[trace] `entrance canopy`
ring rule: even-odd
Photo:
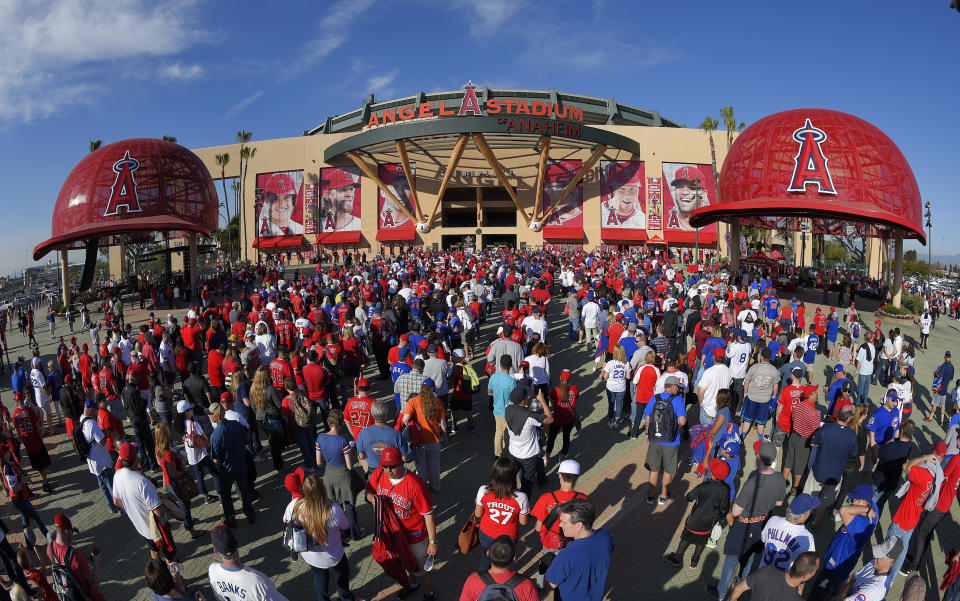
[[[721,220],[730,222],[739,217],[742,224],[774,229],[798,231],[801,218],[811,221],[813,234],[893,238],[899,230],[906,237],[925,241],[920,193],[913,173],[903,154],[890,138],[872,124],[849,114],[825,109],[795,109],[768,116],[751,125],[737,138],[728,153],[720,175],[718,203],[693,211],[690,221],[693,226],[700,227]]]

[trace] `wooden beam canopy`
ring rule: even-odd
[[[404,139],[396,140],[396,146],[401,160],[401,164],[411,192],[411,196],[416,214],[416,221],[422,221],[422,210],[419,202],[415,184],[415,175],[412,173]]]
[[[514,203],[517,209],[523,217],[526,225],[530,224],[531,218],[523,209],[515,190],[510,184],[502,167],[497,160],[492,150],[482,134],[474,134],[473,139],[475,144],[488,163],[495,172],[500,183],[507,191]]]
[[[383,193],[395,203],[400,211],[412,221],[417,222],[416,218],[410,213],[404,205],[380,179],[378,173],[355,152],[351,152],[345,153],[360,169],[366,176],[374,182]]]
[[[581,168],[575,176],[566,187],[551,207],[541,216],[541,221],[546,221],[550,215],[554,212],[569,192],[576,187],[583,178],[588,170],[592,168],[595,163],[603,156],[607,149],[606,145],[598,145],[593,151],[590,157],[583,164]]]
[[[542,204],[543,188],[544,179],[551,141],[550,136],[543,136],[540,140],[541,149],[538,167],[538,173],[536,183],[536,190],[535,203],[533,211],[533,216],[535,220],[540,213]]]
[[[469,138],[468,134],[461,134],[458,139],[449,158],[448,162],[434,206],[429,217],[425,222],[432,226],[432,225],[446,188],[461,158]]]

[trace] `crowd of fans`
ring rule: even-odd
[[[957,390],[949,351],[935,374],[926,421],[939,421],[945,436],[919,448],[913,412],[923,413],[913,360],[927,342],[912,345],[897,328],[863,322],[851,294],[834,306],[813,306],[779,293],[768,274],[746,270],[732,275],[718,265],[682,268],[658,254],[498,252],[477,253],[416,251],[392,257],[353,257],[342,265],[287,275],[282,265],[223,269],[194,294],[171,286],[143,289],[139,303],[155,308],[139,326],[125,322],[121,300],[105,298],[98,319],[81,310],[81,336],[61,337],[54,357],[45,364],[37,347],[13,364],[14,413],[4,412],[0,443],[7,493],[21,520],[25,542],[20,553],[0,537],[0,559],[17,595],[103,599],[99,554],[88,556],[71,546],[71,512],[56,513],[51,531],[30,501],[32,471],[49,494],[47,436],[62,428],[84,460],[110,512],[124,515],[149,552],[145,581],[157,599],[203,598],[202,587],[183,582],[173,522],[180,521],[189,540],[209,536],[218,560],[209,567],[209,587],[215,599],[283,599],[269,576],[243,564],[233,488],[237,489],[245,521],[282,522],[284,547],[310,565],[317,599],[328,599],[331,579],[341,599],[354,599],[350,581],[355,565],[344,546],[371,537],[373,557],[400,587],[397,597],[437,598],[431,577],[440,547],[432,497],[441,491],[445,442],[477,429],[480,412],[493,413],[493,454],[473,437],[474,466],[492,465],[458,541],[462,551],[478,554],[477,569],[462,585],[461,601],[501,596],[529,601],[555,590],[555,598],[602,600],[615,543],[586,494],[577,490],[576,434],[587,415],[577,404],[595,377],[607,401],[606,427],[645,446],[646,504],[692,503],[669,564],[697,568],[706,549],[723,545],[721,581],[705,587],[710,597],[738,599],[747,589],[764,598],[883,600],[894,579],[916,572],[938,524],[950,511],[959,481]],[[542,543],[532,580],[513,569],[522,531],[531,521]],[[292,497],[282,513],[258,505],[264,472],[272,469]],[[941,586],[957,599],[960,564],[953,553],[943,583],[908,580],[904,596],[923,586]],[[197,503],[220,504],[223,519],[212,530],[198,529],[190,511]],[[588,369],[551,369],[551,348],[579,351]],[[889,503],[892,522],[861,568],[861,557]],[[688,466],[698,482],[683,499],[674,498],[671,484]],[[837,529],[827,550],[816,551],[813,533],[833,522]],[[361,492],[376,519],[364,529],[356,509]],[[937,317],[926,313],[918,322],[928,335]],[[31,310],[22,333],[34,333]],[[50,543],[38,547],[35,527]]]

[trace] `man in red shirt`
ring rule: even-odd
[[[561,462],[558,468],[558,474],[561,486],[558,490],[541,495],[531,511],[531,515],[537,520],[535,527],[540,536],[543,546],[536,579],[538,586],[542,588],[544,576],[555,555],[566,546],[567,540],[562,533],[558,517],[559,513],[551,516],[552,511],[563,503],[577,497],[588,500],[587,496],[575,490],[575,486],[581,471],[580,465],[577,461],[568,459]],[[553,520],[550,526],[546,524],[549,518]]]
[[[820,307],[817,307],[813,321],[814,329],[815,332],[819,338],[819,342],[817,352],[822,353],[826,350],[826,327],[828,319],[826,315],[822,311]]]
[[[93,358],[89,353],[89,348],[87,343],[83,343],[81,350],[82,351],[78,359],[78,365],[81,375],[81,379],[85,388],[89,388],[93,371]]]
[[[789,433],[784,453],[783,476],[789,484],[792,472],[793,478],[793,488],[792,495],[796,496],[803,474],[806,469],[811,451],[809,440],[813,433],[821,426],[820,413],[816,406],[816,393],[820,386],[803,386],[802,391],[802,399],[794,404],[789,414],[790,424]]]
[[[922,456],[906,463],[903,468],[909,486],[896,512],[893,517],[887,533],[887,539],[898,538],[903,541],[903,551],[895,560],[886,581],[888,590],[904,564],[907,554],[910,541],[931,496],[937,494],[935,476],[924,464],[928,462],[939,464],[943,457],[935,453]]]
[[[539,601],[539,593],[535,584],[529,579],[511,569],[515,556],[515,543],[505,534],[493,540],[487,553],[492,563],[490,570],[471,573],[466,580],[460,596],[460,601],[477,601],[489,585],[500,584],[513,591],[514,596],[520,601]]]
[[[371,504],[375,504],[377,496],[387,497],[396,517],[403,524],[405,538],[417,566],[423,566],[429,556],[435,556],[438,551],[436,527],[432,502],[426,482],[418,476],[406,470],[403,464],[400,452],[397,447],[387,447],[381,452],[380,465],[371,475],[366,486],[366,498]],[[424,600],[433,601],[435,596],[429,571],[411,572],[413,585],[398,592],[398,597],[404,599],[422,587]],[[419,582],[415,581],[419,576]]]
[[[905,562],[902,571],[908,573],[917,570],[922,559],[929,547],[934,530],[943,517],[948,514],[955,499],[960,485],[960,454],[953,456],[944,469],[944,479],[941,484],[937,503],[934,509],[924,511],[910,541]],[[942,459],[946,455],[947,449],[945,441],[938,441],[934,446],[934,455]]]
[[[221,342],[218,347],[210,350],[207,357],[208,363],[208,375],[210,386],[214,389],[212,395],[215,398],[219,398],[224,389],[226,375],[224,369],[224,359],[227,348],[226,342]]]
[[[84,553],[74,547],[70,563],[67,567],[73,574],[83,592],[93,601],[105,601],[105,597],[100,588],[100,574],[101,554],[91,555],[92,569]],[[52,562],[64,564],[68,553],[71,549],[71,543],[74,532],[70,519],[64,513],[60,513],[55,516],[56,536],[50,542],[47,549],[48,558]]]
[[[401,334],[399,337],[398,344],[389,350],[387,358],[388,362],[391,366],[399,361],[399,349],[409,347],[410,336],[407,334]],[[412,366],[413,358],[412,352],[407,354],[407,361],[408,365]]]
[[[369,395],[370,382],[365,378],[360,378],[355,383],[355,396],[350,397],[347,402],[344,409],[344,417],[353,434],[354,440],[358,436],[360,431],[373,423],[371,413],[372,403],[376,400]]]
[[[286,318],[286,311],[282,310],[278,310],[279,319],[276,323],[276,335],[278,344],[282,344],[287,346],[287,348],[293,348],[293,344],[295,340],[295,331],[294,324]]]
[[[40,473],[42,484],[42,490],[51,494],[53,491],[47,480],[47,474],[51,461],[40,433],[42,429],[42,413],[28,401],[24,398],[14,412],[12,420],[30,459],[31,466]]]
[[[307,356],[308,361],[302,370],[302,375],[307,392],[307,396],[312,402],[320,404],[319,409],[323,418],[321,423],[325,423],[328,406],[328,396],[327,387],[330,382],[330,373],[320,362],[319,354],[314,350],[310,350]]]
[[[269,365],[272,385],[279,391],[283,391],[284,381],[285,377],[294,377],[293,369],[289,362],[289,349],[284,345],[277,346],[277,356]]]

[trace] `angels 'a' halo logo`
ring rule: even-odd
[[[117,161],[113,166],[113,171],[117,174],[114,182],[104,215],[108,216],[117,215],[121,206],[125,207],[127,213],[142,212],[137,192],[137,184],[133,173],[140,168],[140,162],[136,159],[131,157],[129,151],[125,151],[124,157]]]
[[[458,112],[457,116],[463,116],[469,113],[478,116],[484,116],[475,92],[480,88],[471,81],[461,87],[465,92],[461,105]]]
[[[827,166],[828,160],[822,151],[821,144],[828,138],[824,131],[813,126],[810,119],[806,117],[804,126],[794,131],[792,137],[799,145],[797,154],[794,158],[795,168],[787,192],[805,192],[807,184],[816,185],[819,193],[837,195],[830,172]]]

